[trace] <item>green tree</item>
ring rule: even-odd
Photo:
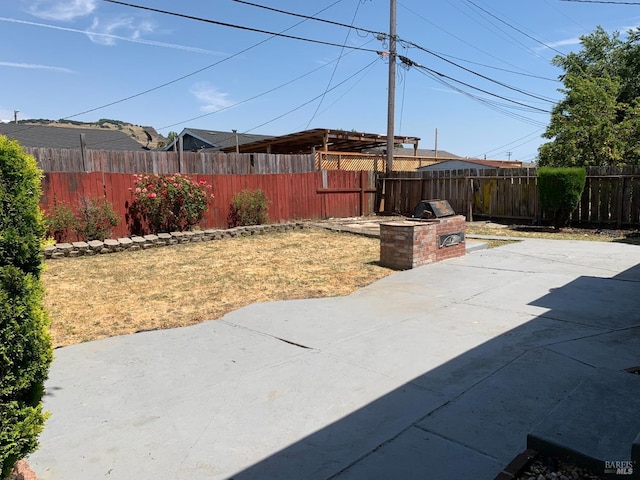
[[[43,305],[44,293],[40,277],[41,267],[41,242],[45,230],[43,217],[39,207],[42,174],[33,157],[25,154],[18,143],[0,135],[0,478],[5,478],[17,461],[37,448],[37,437],[43,427],[45,418],[41,401],[44,390],[44,384],[52,357],[51,343],[48,331],[48,318]]]
[[[600,27],[589,35],[581,37],[582,49],[564,56],[555,56],[553,64],[563,69],[562,79],[564,87],[561,91],[565,96],[553,109],[550,123],[543,136],[551,141],[542,145],[539,150],[539,166],[602,166],[640,163],[640,138],[637,134],[640,130],[640,44],[640,29],[628,32],[627,38],[623,41],[617,31],[610,35]]]

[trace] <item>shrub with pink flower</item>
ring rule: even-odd
[[[203,217],[214,197],[211,192],[212,186],[205,181],[198,182],[180,174],[164,175],[144,174],[134,176],[135,185],[131,190],[134,200],[131,210],[133,214],[145,220],[151,231],[155,233],[187,230],[198,223]]]

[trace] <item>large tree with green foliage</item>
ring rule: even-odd
[[[563,56],[556,56],[551,62],[565,71],[561,77],[565,87],[560,90],[565,96],[553,109],[550,123],[543,136],[551,141],[542,145],[539,151],[539,165],[544,166],[598,166],[640,164],[640,81],[640,29],[629,31],[623,40],[617,31],[610,35],[599,26],[594,32],[581,38],[582,50]]]
[[[44,390],[44,384],[52,357],[51,343],[48,330],[48,318],[43,305],[44,293],[40,277],[42,265],[41,242],[44,232],[44,221],[39,206],[42,174],[32,156],[25,154],[18,143],[0,135],[0,478],[6,477],[16,461],[36,449],[38,435],[42,429],[45,420],[41,400]]]

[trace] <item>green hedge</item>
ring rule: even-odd
[[[268,220],[268,207],[269,201],[265,194],[261,189],[255,190],[243,190],[233,195],[228,216],[227,221],[229,227],[256,225],[265,224]]]
[[[43,306],[44,293],[40,277],[42,264],[40,248],[45,228],[42,214],[39,207],[42,174],[34,158],[24,153],[17,142],[9,141],[6,137],[0,136],[0,478],[5,478],[17,461],[37,448],[37,438],[43,427],[46,416],[43,412],[41,401],[48,369],[52,359],[52,351],[48,328],[48,318]]]
[[[547,219],[551,221],[555,228],[561,228],[567,224],[571,214],[575,210],[579,203],[586,181],[586,171],[582,168],[560,167],[559,168],[549,167],[540,167],[537,173],[540,206]]]

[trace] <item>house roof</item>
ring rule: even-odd
[[[221,131],[207,130],[190,128],[186,128],[178,135],[181,136],[189,135],[208,145],[205,149],[213,148],[219,150],[226,148],[232,149],[235,152],[236,140],[236,133],[232,131]],[[242,133],[237,133],[238,141],[239,145],[272,138],[271,136]],[[176,139],[164,148],[166,150],[173,150]]]
[[[456,159],[451,159],[442,161],[428,166],[420,167],[418,170],[422,171],[427,170],[442,170],[457,169],[463,164],[467,167],[475,168],[479,167],[488,168],[522,168],[522,162],[518,161],[483,160],[464,158],[458,158]]]
[[[17,140],[23,147],[36,147],[66,149],[80,149],[80,135],[84,133],[86,148],[96,150],[124,150],[129,151],[142,149],[142,145],[126,134],[116,130],[63,127],[27,124],[8,124],[0,123],[0,134],[4,135],[13,140]]]
[[[422,149],[418,149],[414,152],[414,148],[399,148],[395,147],[394,150],[394,155],[401,156],[414,156],[432,158],[445,160],[454,159],[462,159],[464,158],[444,150]],[[367,153],[378,153],[383,151],[385,147],[373,149]]]
[[[287,154],[310,153],[313,149],[346,152],[361,152],[365,150],[386,145],[387,135],[338,130],[322,129],[312,129],[244,144],[239,147],[240,153],[258,153],[262,152]],[[395,136],[395,144],[413,144],[417,147],[419,138],[413,137]],[[226,152],[233,151],[236,143],[232,146],[221,149]]]

